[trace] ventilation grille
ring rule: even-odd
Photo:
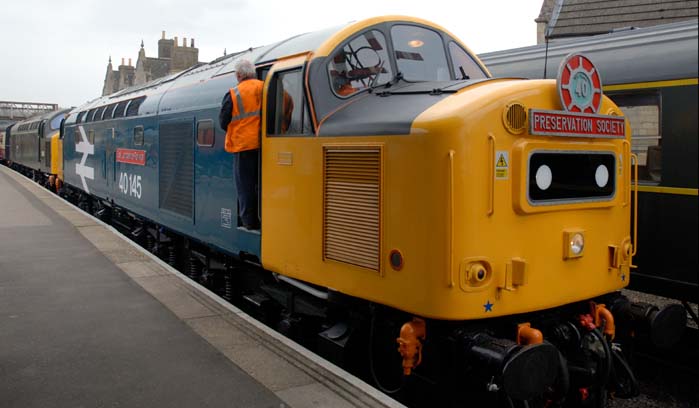
[[[169,123],[160,125],[159,142],[160,149],[159,166],[159,202],[160,208],[167,209],[191,219],[193,206],[193,126],[191,122]]]
[[[505,109],[503,116],[505,126],[511,133],[516,134],[522,133],[525,129],[527,117],[527,113],[525,108],[522,104],[518,103],[513,103],[508,105]]]
[[[324,152],[324,238],[323,244],[324,258],[364,267],[376,271],[380,271],[380,218],[381,188],[381,147],[325,147]]]

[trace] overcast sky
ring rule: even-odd
[[[301,0],[297,1],[261,0],[126,0],[106,1],[84,0],[2,0],[0,17],[0,100],[9,101],[57,103],[64,108],[79,105],[101,95],[108,59],[111,55],[115,68],[123,58],[131,58],[135,66],[141,41],[145,42],[146,56],[157,57],[157,41],[165,29],[167,38],[194,38],[200,61],[209,61],[222,55],[225,47],[229,52],[276,42],[294,35],[379,15],[398,14],[419,17],[435,22],[453,33],[476,53],[536,44],[536,22],[543,0],[392,0],[359,0],[339,1]]]

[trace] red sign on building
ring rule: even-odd
[[[615,138],[625,138],[625,121],[624,117],[605,115],[586,114],[557,111],[535,110],[533,109],[529,111],[530,134],[535,135],[546,135],[580,137]]]
[[[116,152],[116,161],[118,162],[139,165],[144,166],[146,163],[146,150],[141,150],[127,149],[119,148]]]

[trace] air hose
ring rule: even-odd
[[[379,390],[389,395],[397,393],[402,390],[405,380],[405,376],[402,377],[401,385],[394,389],[390,389],[383,386],[380,382],[377,376],[375,371],[373,350],[374,348],[374,335],[375,329],[376,311],[375,307],[372,307],[370,328],[369,337],[369,366],[371,375],[374,382]]]

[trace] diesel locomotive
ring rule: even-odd
[[[699,303],[699,267],[697,253],[698,208],[697,203],[697,151],[698,49],[698,22],[694,20],[551,43],[547,53],[544,45],[488,53],[480,56],[495,75],[543,78],[545,61],[548,60],[547,77],[554,78],[556,66],[565,55],[573,50],[583,51],[593,59],[602,72],[605,93],[618,105],[630,122],[632,130],[631,147],[639,158],[638,204],[639,208],[638,255],[634,261],[638,268],[633,269],[630,288],[676,299]]]
[[[635,250],[632,223],[635,174],[629,124],[622,110],[604,95],[592,61],[582,54],[571,59],[558,80],[493,79],[487,69],[461,41],[438,25],[413,17],[386,16],[296,36],[272,45],[241,51],[146,84],[105,96],[70,111],[59,137],[62,147],[60,193],[86,210],[111,223],[155,253],[229,299],[241,300],[271,325],[375,383],[381,389],[413,404],[456,406],[605,406],[608,390],[620,397],[635,395],[635,381],[618,343],[617,327],[669,342],[684,325],[684,313],[630,303],[618,291],[628,285]],[[261,230],[253,231],[239,226],[232,156],[224,151],[225,131],[216,126],[222,96],[236,84],[233,66],[241,57],[252,61],[264,83],[259,177]],[[420,397],[413,391],[427,384],[433,391]]]
[[[60,128],[69,109],[63,109],[40,114],[16,123],[6,128],[5,137],[5,150],[6,161],[11,159],[12,167],[55,191],[57,180],[62,179],[62,141],[60,137]]]

